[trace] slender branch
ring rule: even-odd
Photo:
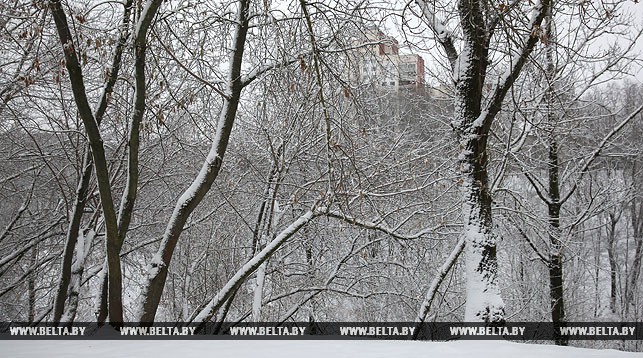
[[[550,260],[542,254],[539,250],[524,231],[519,226],[514,224],[514,226],[525,240],[528,244],[539,257],[544,264],[549,264]]]
[[[583,166],[580,170],[580,174],[576,180],[574,181],[574,185],[565,196],[561,199],[560,203],[562,204],[566,202],[574,193],[578,187],[578,183],[580,183],[587,172],[587,170],[594,161],[601,153],[610,140],[627,124],[643,110],[643,104],[636,109],[634,111],[611,130],[603,139],[585,162]]]
[[[25,270],[25,272],[12,283],[0,290],[0,297],[1,297],[16,287],[20,285],[24,284],[25,280],[28,276],[33,274],[36,270],[43,266],[50,261],[52,261],[59,256],[55,254],[52,254],[41,261],[37,263]]]
[[[466,241],[464,236],[462,236],[446,260],[438,270],[427,291],[425,298],[415,319],[418,328],[420,323],[424,322],[429,312],[439,287],[446,277],[451,268],[453,267],[461,253],[464,251]],[[417,339],[417,335],[420,330],[416,329],[414,334],[413,339]]]
[[[155,34],[161,45],[174,61],[185,71],[191,76],[211,89],[225,99],[230,100],[229,94],[224,93],[224,91],[220,89],[213,83],[196,74],[186,66],[175,56],[174,52],[169,49],[165,43],[158,38],[158,35]]]
[[[414,240],[423,237],[434,230],[434,228],[425,229],[417,232],[413,234],[403,234],[399,233],[394,229],[388,227],[388,226],[368,221],[358,219],[354,217],[337,212],[333,211],[328,211],[325,215],[332,218],[338,219],[357,226],[367,229],[376,230],[384,233],[394,238],[402,240]]]
[[[314,206],[302,215],[296,220],[283,230],[262,250],[235,273],[218,293],[194,319],[193,322],[203,323],[209,321],[216,313],[223,303],[225,303],[230,296],[245,280],[251,274],[283,244],[299,230],[309,222],[316,216],[321,215]]]
[[[593,162],[600,154],[605,147],[609,142],[613,136],[617,134],[621,129],[640,113],[643,111],[643,104],[636,109],[627,117],[617,125],[605,136],[596,149],[592,152],[590,156],[585,162],[583,166],[580,170],[580,175],[575,181],[573,186],[567,194],[561,200],[561,204],[566,202],[568,200],[578,187],[578,185],[582,180],[587,173],[589,167]]]
[[[528,173],[524,172],[525,177],[526,177],[536,192],[540,199],[548,205],[552,204],[552,202],[548,195],[543,194],[542,189],[541,191],[542,183],[541,184],[540,181]]]
[[[34,246],[48,238],[52,236],[57,235],[53,230],[56,226],[60,224],[65,218],[64,216],[60,216],[57,221],[40,231],[33,239],[28,241],[25,245],[0,259],[0,270],[4,266],[8,264],[13,260],[20,257],[30,249]]]
[[[487,47],[491,39],[497,27],[497,26],[504,17],[504,14],[507,13],[517,6],[523,0],[515,0],[508,5],[503,4],[499,6],[504,6],[497,9],[496,15],[492,17],[487,26],[488,35],[487,36]]]
[[[6,238],[13,228],[17,222],[28,208],[32,198],[35,185],[35,179],[34,180],[26,197],[16,213],[14,217],[10,223],[6,226],[4,230],[0,236],[0,243]],[[37,178],[39,176],[36,173],[35,178]]]
[[[292,58],[283,60],[284,61],[270,63],[255,69],[250,72],[242,77],[242,82],[244,86],[246,86],[259,77],[268,72],[274,69],[279,68],[286,67],[290,65],[299,61],[303,58],[311,55],[313,51],[304,51],[293,57]]]
[[[334,179],[332,161],[331,120],[328,105],[324,93],[324,86],[320,63],[321,58],[319,49],[313,29],[313,22],[309,12],[306,0],[299,0],[299,3],[304,16],[306,25],[308,32],[313,55],[313,64],[316,80],[319,87],[318,94],[319,100],[322,106],[322,111],[325,124],[326,146],[326,154],[328,173],[328,193],[332,192],[332,187]]]
[[[135,75],[135,94],[134,107],[129,130],[128,141],[127,178],[125,189],[122,195],[119,211],[118,222],[118,241],[116,249],[119,254],[128,230],[138,191],[140,134],[140,127],[146,108],[146,78],[145,71],[147,44],[147,33],[156,14],[161,4],[162,0],[150,0],[146,6],[138,22],[134,36]]]
[[[482,133],[488,133],[494,118],[501,109],[505,97],[520,73],[529,56],[535,47],[539,40],[540,26],[546,15],[551,4],[551,0],[542,0],[532,9],[531,19],[527,28],[528,34],[524,42],[525,44],[519,54],[512,59],[510,66],[501,78],[500,82],[495,88],[486,109],[480,115],[473,126],[480,126]]]

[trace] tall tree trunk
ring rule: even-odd
[[[91,146],[87,144],[83,158],[82,171],[76,191],[76,199],[69,224],[61,268],[60,279],[56,293],[56,298],[54,304],[54,311],[53,322],[59,322],[65,308],[65,302],[67,298],[74,248],[78,239],[78,235],[83,214],[88,197],[89,185],[92,175],[92,159]],[[133,0],[128,0],[124,5],[123,16],[118,43],[114,49],[114,53],[112,62],[102,94],[94,112],[94,117],[99,127],[106,112],[109,99],[113,91],[120,71],[123,53],[129,34],[129,27],[132,10],[132,6]]]
[[[464,182],[462,190],[464,197],[464,206],[463,213],[464,217],[465,253],[465,268],[467,283],[467,299],[465,309],[465,321],[472,322],[482,322],[492,325],[504,323],[505,319],[504,305],[497,282],[498,268],[496,238],[492,230],[492,214],[491,209],[492,201],[488,185],[488,178],[486,164],[486,150],[470,151],[464,153],[465,160],[463,165],[467,170],[463,170]]]
[[[108,167],[102,138],[95,118],[88,101],[82,70],[71,32],[60,0],[50,0],[49,4],[56,26],[63,51],[74,98],[79,115],[82,120],[92,151],[93,160],[97,179],[100,198],[105,220],[106,232],[106,247],[110,280],[120,280],[120,258],[115,250],[118,240],[118,232],[116,212],[114,206]],[[109,286],[109,313],[111,322],[123,322],[121,285],[120,281]]]
[[[537,31],[551,5],[549,0],[542,0],[533,9],[522,47],[518,48],[510,60],[509,66],[490,94],[482,111],[483,92],[489,56],[489,43],[501,17],[487,14],[491,21],[486,21],[482,2],[477,0],[458,0],[457,8],[462,35],[462,50],[460,54],[454,45],[455,40],[444,24],[437,17],[431,6],[425,0],[416,0],[426,23],[435,33],[437,42],[441,44],[451,65],[455,82],[455,108],[453,126],[458,138],[461,151],[459,156],[462,187],[465,252],[465,266],[467,281],[465,320],[495,325],[505,323],[504,305],[497,282],[498,268],[496,241],[492,225],[492,200],[489,185],[487,143],[492,123],[501,109],[504,98],[517,78],[539,39]]]
[[[81,176],[78,183],[75,201],[70,222],[67,233],[60,278],[55,300],[53,322],[59,322],[65,308],[65,304],[67,297],[72,265],[73,253],[77,240],[88,194],[89,186],[92,174],[92,161],[91,146],[87,144],[83,159]],[[115,48],[109,73],[102,93],[94,112],[94,117],[98,126],[101,123],[107,108],[108,102],[116,82],[120,70],[122,59],[122,55],[129,33],[129,25],[131,16],[133,0],[128,0],[124,5],[123,13],[119,38],[118,42]]]
[[[548,223],[549,257],[548,263],[550,298],[550,309],[554,330],[554,340],[557,345],[568,345],[567,339],[561,336],[557,328],[565,322],[563,267],[563,246],[561,241],[560,212],[562,208],[559,172],[559,154],[556,129],[558,124],[558,117],[554,103],[556,102],[556,81],[557,73],[554,58],[556,54],[555,41],[555,34],[553,28],[553,17],[551,6],[547,12],[544,20],[545,24],[545,51],[546,61],[545,78],[547,82],[547,88],[545,94],[546,115],[548,155],[547,163],[548,179],[548,197],[546,201],[548,209]]]
[[[456,84],[455,125],[461,149],[460,157],[460,171],[462,184],[465,249],[466,294],[465,321],[484,322],[491,325],[504,323],[505,319],[504,307],[497,281],[498,268],[496,242],[492,226],[492,200],[489,185],[487,168],[488,164],[487,141],[491,123],[477,123],[481,113],[482,93],[488,62],[488,52],[485,23],[480,2],[469,0],[459,1],[458,8],[464,39],[464,48],[458,59],[459,71]]]
[[[116,80],[122,52],[128,32],[127,30],[133,2],[128,0],[125,5],[121,36],[114,54],[114,58],[108,79],[96,112],[92,111],[87,98],[82,70],[66,15],[60,0],[50,0],[49,3],[65,58],[65,63],[69,76],[73,94],[77,109],[84,126],[91,149],[105,223],[108,285],[107,289],[108,295],[109,320],[113,323],[123,322],[122,291],[122,277],[120,255],[123,233],[127,231],[133,200],[129,200],[121,208],[119,217],[117,217],[113,199],[109,173],[102,137],[99,128],[100,120],[105,111],[110,93]],[[137,175],[131,175],[133,170],[137,174],[136,160],[132,163],[131,156],[138,156],[138,124],[145,108],[139,99],[144,98],[144,90],[141,86],[140,79],[145,79],[142,73],[144,62],[146,34],[161,3],[161,0],[150,0],[142,12],[136,30],[135,48],[136,52],[136,101],[129,141],[130,153],[128,172],[128,189],[123,197],[130,199],[131,187],[132,182],[136,186]],[[58,297],[66,294],[64,287],[59,287]],[[58,303],[59,307],[65,304],[60,299]],[[68,261],[63,270],[68,270]],[[66,246],[70,246],[70,239]]]

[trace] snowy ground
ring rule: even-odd
[[[419,342],[353,341],[312,340],[304,341],[134,341],[109,341],[90,340],[86,341],[0,341],[0,357],[77,357],[106,358],[130,357],[169,358],[209,357],[254,358],[260,357],[299,358],[372,358],[376,357],[389,358],[461,358],[468,357],[485,358],[643,358],[643,353],[622,352],[613,350],[596,350],[568,347],[557,347],[549,345],[521,344],[502,341]]]

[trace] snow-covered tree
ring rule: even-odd
[[[541,38],[543,21],[551,6],[551,1],[544,0],[528,6],[520,2],[509,4],[490,4],[483,1],[469,0],[458,1],[453,11],[458,19],[455,32],[441,20],[434,4],[421,0],[417,0],[424,21],[430,29],[449,61],[455,88],[455,107],[452,124],[461,150],[459,155],[462,193],[464,202],[463,211],[465,247],[465,266],[467,285],[465,320],[499,324],[505,321],[505,309],[498,283],[498,268],[496,238],[492,222],[492,200],[488,169],[489,158],[487,148],[492,124],[502,108],[503,100],[518,77],[529,56]],[[511,33],[512,41],[501,41],[503,33]],[[491,61],[501,54],[500,69]]]

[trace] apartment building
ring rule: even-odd
[[[401,54],[399,50],[399,43],[394,37],[384,34],[379,28],[373,27],[365,30],[360,39],[356,41],[356,48],[354,61],[357,65],[357,72],[352,76],[353,81],[365,85],[371,85],[380,90],[397,93],[408,91],[414,93],[423,94],[425,87],[424,77],[425,73],[424,61],[422,57],[416,54]]]

